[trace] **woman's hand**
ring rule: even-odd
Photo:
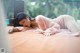
[[[46,36],[51,36],[52,34],[52,32],[44,32],[43,34]]]
[[[53,35],[59,32],[59,30],[55,28],[50,28],[48,29],[44,32],[45,37],[46,36],[48,36]]]
[[[20,32],[32,29],[28,27],[13,27],[13,28],[9,30],[9,32],[10,34],[16,32]]]
[[[8,33],[11,33],[9,34],[16,32],[21,32],[21,30],[15,27],[10,29],[9,29]]]

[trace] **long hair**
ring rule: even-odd
[[[27,18],[28,17],[30,21],[31,19],[31,17],[26,14],[22,12],[21,12],[17,14],[14,20],[14,27],[19,26],[23,26],[19,24],[20,21]]]

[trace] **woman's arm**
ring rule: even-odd
[[[52,26],[45,30],[44,35],[48,36],[53,35],[56,33],[58,33],[60,29],[60,25],[54,22],[53,24],[52,22]]]
[[[9,34],[16,32],[20,32],[32,29],[28,27],[14,27],[11,29],[9,29],[8,33],[11,33]]]

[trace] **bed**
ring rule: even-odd
[[[33,31],[35,30],[33,29],[29,30],[28,30],[24,32],[18,32],[11,34],[9,34],[10,44],[12,45],[10,45],[12,49],[12,53],[80,53],[80,37],[72,37],[68,35],[69,36],[65,36],[65,34],[58,34],[50,36],[45,36],[41,34],[39,34]]]

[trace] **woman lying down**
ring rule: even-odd
[[[69,15],[61,15],[58,17],[54,19],[51,19],[46,17],[42,15],[39,15],[34,18],[33,18],[29,16],[24,13],[20,12],[22,13],[18,13],[14,21],[14,26],[13,30],[10,30],[9,33],[15,32],[19,32],[31,29],[31,28],[36,29],[36,31],[47,36],[53,35],[58,33],[62,33],[62,32],[66,34],[69,34],[71,36],[78,36],[76,37],[80,36],[80,26],[79,25],[74,18],[75,17],[73,17]],[[18,29],[17,26],[23,26],[23,29]]]

